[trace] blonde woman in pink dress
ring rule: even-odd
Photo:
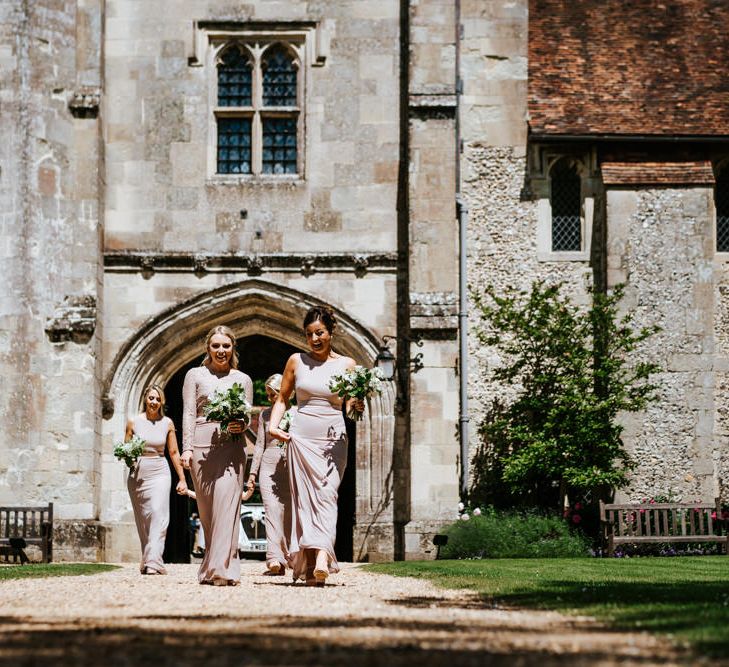
[[[309,353],[296,353],[287,360],[279,395],[272,409],[269,432],[273,438],[287,442],[287,454],[292,504],[292,526],[289,547],[289,564],[293,570],[294,580],[304,579],[308,585],[323,586],[330,573],[338,572],[339,568],[334,549],[336,536],[338,491],[347,461],[347,439],[341,399],[327,388],[331,376],[355,367],[354,359],[339,355],[332,350],[332,337],[336,324],[332,311],[324,307],[312,307],[304,318],[304,330],[309,348]],[[277,428],[286,408],[285,396],[296,390],[297,412],[289,433]],[[356,401],[358,410],[364,410],[364,401]]]
[[[183,386],[183,466],[191,469],[200,519],[203,528],[206,550],[198,572],[198,583],[217,585],[236,585],[240,583],[240,564],[238,550],[241,496],[244,482],[246,462],[245,441],[241,439],[237,441],[220,431],[220,423],[207,421],[204,412],[209,396],[217,390],[225,391],[237,383],[243,386],[247,402],[252,403],[253,385],[249,376],[237,369],[238,359],[235,349],[235,336],[228,327],[218,326],[209,332],[206,341],[206,357],[202,366],[190,369],[186,375]],[[230,423],[228,433],[241,434],[246,426],[240,422]]]
[[[291,528],[291,500],[288,469],[284,448],[281,441],[274,439],[268,431],[272,408],[265,408],[259,416],[258,431],[247,487],[252,492],[258,476],[261,495],[264,504],[267,545],[266,561],[269,575],[283,575],[288,557],[288,545]],[[273,405],[279,394],[282,378],[281,374],[275,374],[266,379],[265,388],[269,400]]]
[[[174,425],[171,419],[163,415],[165,400],[163,389],[156,385],[150,385],[143,394],[144,412],[129,420],[126,427],[125,442],[137,435],[146,442],[145,450],[128,476],[127,486],[132,504],[136,525],[142,548],[140,571],[144,574],[166,574],[163,559],[166,534],[170,517],[169,498],[171,483],[170,470],[164,455],[167,446],[178,480],[176,488],[178,494],[186,494],[187,487],[179,455]]]

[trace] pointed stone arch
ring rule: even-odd
[[[212,327],[222,324],[230,327],[238,338],[258,334],[301,348],[304,342],[301,325],[306,310],[313,305],[324,304],[321,300],[288,287],[258,279],[249,279],[205,292],[166,310],[146,322],[120,349],[105,376],[102,394],[105,438],[123,432],[125,417],[136,410],[144,387],[153,382],[164,386],[178,368],[203,355],[203,339]],[[386,383],[383,392],[370,400],[365,419],[357,423],[357,486],[355,556],[364,557],[371,549],[366,543],[371,535],[377,535],[378,551],[383,543],[382,534],[392,534],[392,468],[395,422],[394,408],[395,392],[394,383]],[[350,356],[363,365],[372,365],[379,350],[379,339],[364,325],[344,310],[333,306],[338,325],[334,347],[339,353]],[[102,484],[102,497],[102,514],[108,522],[119,516],[112,506],[117,484]]]

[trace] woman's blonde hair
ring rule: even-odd
[[[146,399],[150,391],[155,391],[158,393],[160,400],[160,414],[164,415],[166,404],[166,400],[164,392],[162,388],[158,384],[152,383],[146,387],[142,395],[141,400],[142,410],[146,410]]]
[[[236,346],[236,339],[232,330],[226,326],[222,325],[219,325],[211,329],[206,338],[205,345],[205,358],[203,361],[203,365],[208,366],[212,361],[209,350],[210,342],[214,335],[219,334],[226,336],[231,340],[232,346],[232,354],[230,364],[231,368],[237,369],[239,361]]]

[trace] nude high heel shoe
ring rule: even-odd
[[[328,554],[323,550],[319,550],[317,554],[315,567],[313,573],[317,586],[323,587],[329,575],[328,566]]]

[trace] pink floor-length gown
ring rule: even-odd
[[[253,387],[250,376],[234,368],[224,375],[218,375],[205,366],[192,368],[186,375],[183,386],[183,451],[192,450],[193,454],[191,469],[199,515],[203,529],[206,547],[204,556],[198,572],[199,583],[212,583],[217,579],[238,582],[240,578],[240,564],[238,550],[238,542],[240,527],[240,505],[246,465],[245,441],[241,438],[238,442],[221,434],[219,423],[205,421],[204,409],[208,402],[208,396],[217,390],[225,391],[235,383],[243,385],[247,401],[252,403]]]
[[[258,480],[265,511],[265,520],[267,543],[266,559],[268,563],[277,562],[284,566],[288,560],[288,545],[291,528],[291,499],[288,468],[284,449],[277,440],[273,439],[268,432],[272,408],[266,408],[259,416],[259,424],[250,473],[258,475]]]
[[[291,438],[287,446],[292,504],[292,525],[289,549],[289,563],[293,570],[294,579],[306,578],[305,549],[324,549],[329,555],[329,572],[336,573],[339,569],[334,550],[336,536],[338,491],[347,461],[347,438],[340,400],[327,386],[331,376],[345,371],[349,362],[348,358],[340,357],[321,362],[302,352],[299,358],[295,374],[297,413],[290,430]]]
[[[169,500],[171,485],[171,475],[167,461],[164,456],[167,437],[172,422],[167,416],[152,422],[144,415],[139,415],[133,419],[133,433],[146,441],[145,451],[129,474],[127,481],[127,486],[132,504],[136,525],[142,548],[142,557],[139,570],[144,573],[146,568],[165,574],[163,555],[170,513]]]

